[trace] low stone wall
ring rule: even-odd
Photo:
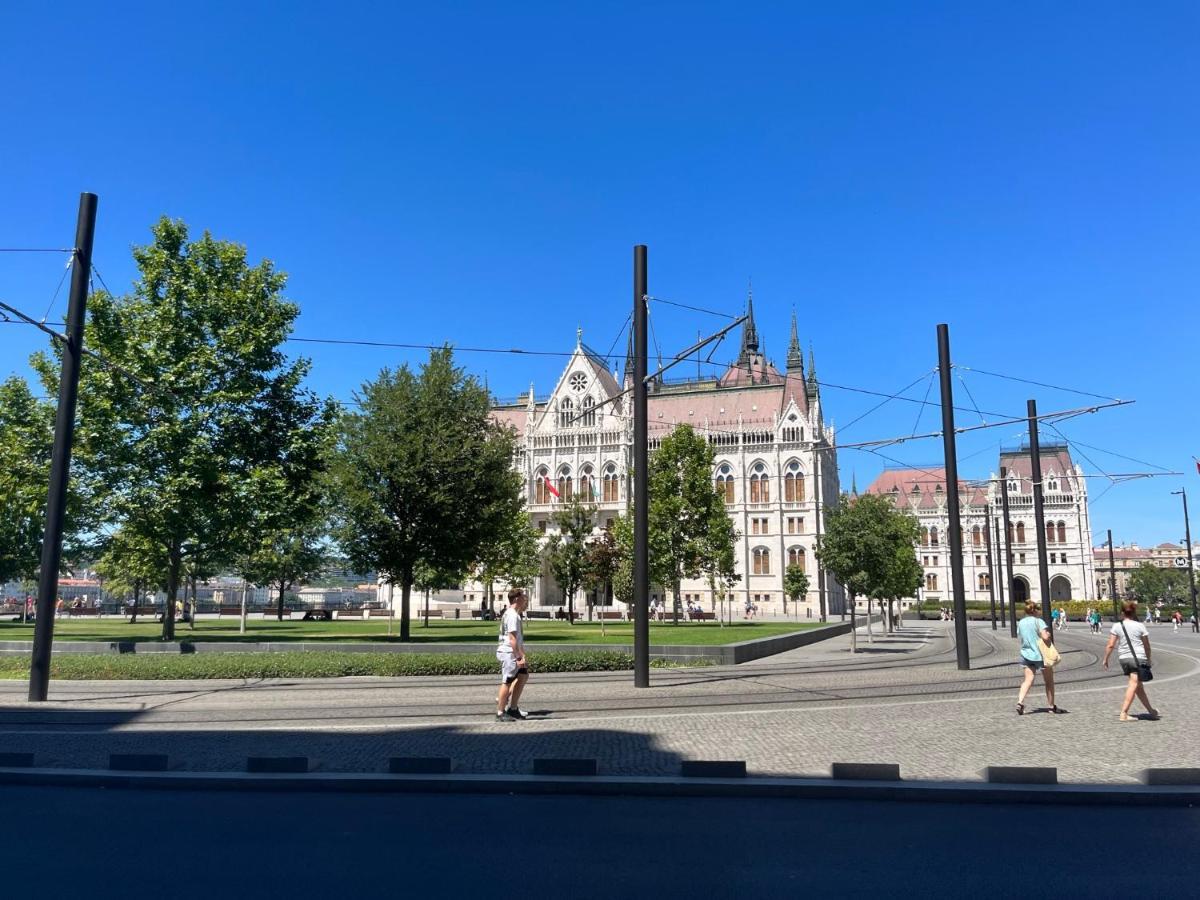
[[[485,653],[494,651],[495,643],[413,643],[339,642],[331,641],[287,642],[184,641],[180,642],[134,641],[63,641],[54,643],[53,652],[57,654],[109,654],[293,652],[376,652],[417,654],[440,653]],[[734,665],[762,658],[849,633],[852,624],[848,621],[725,645],[650,645],[651,658],[677,662],[707,660],[716,665]],[[608,651],[634,654],[633,644],[539,643],[530,644],[530,652],[535,655],[540,650],[563,652],[580,651]],[[32,641],[0,641],[0,655],[29,655],[32,651]],[[865,624],[865,617],[859,617],[859,624]]]

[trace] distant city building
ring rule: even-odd
[[[739,580],[731,594],[739,612],[748,601],[764,612],[783,612],[783,572],[791,562],[809,572],[811,589],[800,601],[800,615],[819,615],[818,565],[813,552],[827,505],[838,502],[839,482],[832,427],[825,422],[811,348],[806,372],[794,314],[784,372],[777,370],[762,351],[753,315],[752,299],[748,299],[739,355],[718,377],[651,384],[648,406],[650,452],[677,426],[687,424],[708,440],[716,454],[713,479],[740,534],[735,553]],[[627,512],[630,504],[633,433],[631,397],[619,395],[632,384],[632,368],[628,363],[622,381],[606,367],[608,362],[584,344],[580,332],[574,352],[549,396],[536,400],[533,388],[514,403],[495,406],[494,419],[511,426],[520,438],[516,464],[524,478],[528,508],[534,524],[549,536],[555,530],[552,515],[557,506],[575,496],[598,507],[597,534]],[[550,573],[545,570],[531,589],[532,607],[562,607],[567,600]],[[714,609],[713,591],[705,580],[684,581],[680,597]],[[842,611],[843,593],[832,577],[826,577],[826,605],[830,614]],[[475,604],[483,597],[480,585],[467,584],[461,598]],[[662,586],[653,586],[651,600],[671,601]],[[612,597],[591,596],[597,605],[612,605]],[[588,599],[581,593],[575,607],[583,609]]]
[[[964,583],[967,602],[990,602],[993,586],[986,559],[996,522],[1002,519],[1000,478],[1008,483],[1010,514],[1010,544],[1015,597],[1005,590],[1005,602],[1015,601],[1019,605],[1030,598],[1041,603],[1031,473],[1032,458],[1028,446],[999,454],[999,471],[983,482],[960,481],[958,486],[962,535]],[[1074,464],[1066,444],[1042,444],[1040,453],[1044,486],[1044,513],[1051,602],[1095,599],[1095,579],[1086,483],[1082,470]],[[898,508],[914,516],[920,525],[920,537],[914,549],[923,569],[922,600],[928,603],[947,607],[953,602],[944,467],[886,469],[866,491],[891,496]],[[993,562],[999,556],[992,542]]]
[[[1111,566],[1108,545],[1093,548],[1097,599],[1112,600],[1109,577],[1111,572],[1115,574],[1117,599],[1123,600],[1129,597],[1129,580],[1132,573],[1141,565],[1148,564],[1163,568],[1179,568],[1186,572],[1186,549],[1182,545],[1166,542],[1151,548],[1142,548],[1136,543],[1114,547]],[[1184,561],[1181,566],[1176,560]]]

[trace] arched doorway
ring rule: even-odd
[[[1012,592],[1012,601],[1014,610],[1022,607],[1028,600],[1030,595],[1029,584],[1027,580],[1024,576],[1017,576],[1013,579]]]
[[[1050,582],[1050,596],[1052,602],[1070,601],[1071,597],[1071,582],[1065,575],[1056,575]]]

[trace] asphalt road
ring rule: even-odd
[[[47,897],[127,898],[149,895],[177,898],[358,897],[411,894],[423,897],[731,897],[864,896],[971,897],[1047,896],[1108,898],[1196,896],[1196,869],[1183,850],[1200,840],[1200,809],[1050,807],[839,801],[428,795],[284,794],[3,787],[0,792],[7,828],[3,882],[7,897],[31,895],[42,877]],[[1039,866],[1033,847],[1054,847],[1053,864]],[[1148,843],[1163,850],[1148,861],[1143,852]],[[1127,856],[1115,850],[1122,836],[1130,841]]]

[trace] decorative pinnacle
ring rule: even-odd
[[[789,373],[798,373],[803,376],[804,365],[803,360],[803,352],[800,346],[798,336],[797,320],[794,308],[791,317],[791,326],[786,368]]]

